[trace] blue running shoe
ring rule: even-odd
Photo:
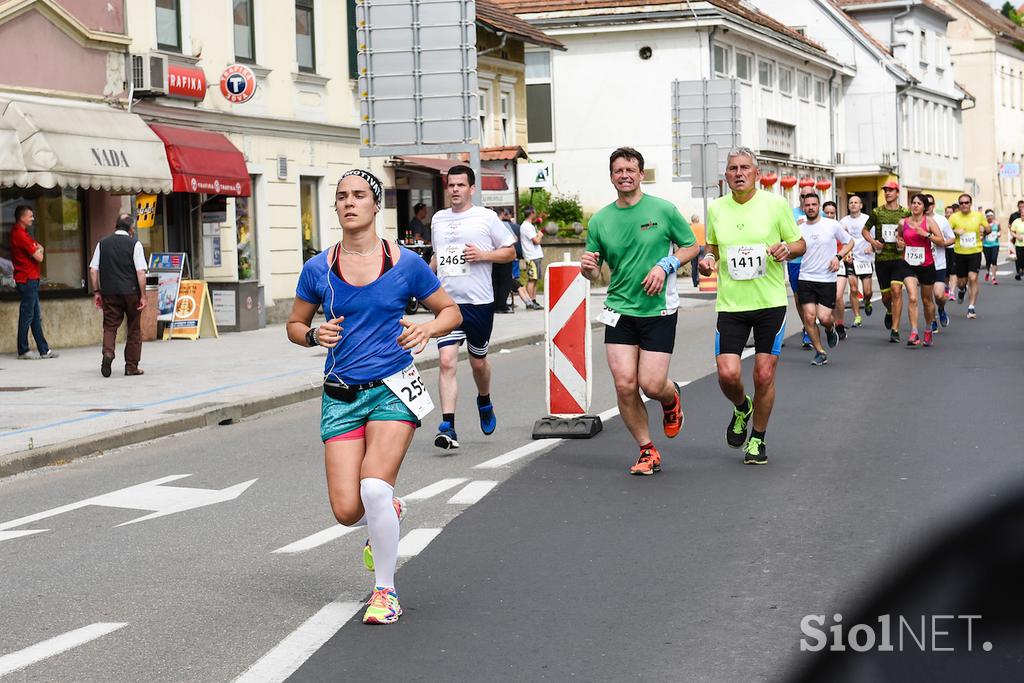
[[[492,403],[482,406],[478,406],[478,408],[480,419],[480,426],[484,435],[490,435],[496,430],[496,417]]]
[[[937,321],[933,320],[930,325],[932,333],[933,332],[937,332],[939,328],[939,325]]]
[[[939,310],[939,321],[942,327],[947,327],[949,323],[949,319],[947,314],[944,308]]]
[[[459,444],[457,440],[457,435],[451,423],[444,421],[438,426],[438,434],[435,436],[434,445],[439,448],[450,450],[459,448]]]
[[[806,331],[804,331],[802,339],[802,348],[806,350],[812,348],[811,341]]]

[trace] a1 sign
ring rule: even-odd
[[[225,69],[220,78],[220,89],[226,100],[232,103],[244,103],[254,96],[256,88],[256,77],[250,68],[241,64],[234,64]]]

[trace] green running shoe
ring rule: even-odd
[[[734,407],[734,412],[727,429],[727,442],[730,447],[735,448],[741,448],[747,440],[747,433],[748,425],[752,415],[753,408],[750,396],[745,397],[747,408],[746,412]]]
[[[766,446],[761,438],[753,437],[748,440],[744,450],[743,464],[763,465],[768,463],[766,452]]]
[[[376,587],[370,597],[363,619],[363,624],[375,624],[380,625],[396,623],[402,615],[402,611],[397,594],[393,588],[384,588]]]

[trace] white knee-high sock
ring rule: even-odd
[[[399,522],[392,503],[393,487],[383,480],[375,478],[365,478],[360,482],[360,494],[366,514],[367,524],[373,554],[376,587],[394,587],[394,574],[396,565],[399,539]]]

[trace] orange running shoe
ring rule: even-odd
[[[632,475],[651,475],[661,471],[661,458],[660,454],[656,448],[652,446],[649,448],[645,448],[640,451],[640,455],[636,463],[630,468],[629,473]]]
[[[674,404],[672,408],[667,410],[663,407],[663,420],[664,432],[667,437],[673,438],[679,434],[684,422],[684,414],[681,405],[681,391],[678,384],[674,384],[676,391],[676,395]]]

